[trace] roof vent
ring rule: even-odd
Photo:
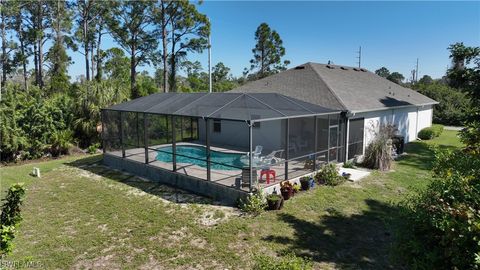
[[[341,66],[343,67],[339,67],[343,70],[348,70],[348,68]]]
[[[360,69],[362,72],[366,72],[366,70],[362,68]]]
[[[298,70],[305,69],[305,66],[296,66],[294,69]]]
[[[326,67],[330,69],[334,69],[335,67],[330,65],[326,65]]]
[[[361,71],[360,70],[359,68],[353,68],[353,70],[357,71]]]

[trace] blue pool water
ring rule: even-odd
[[[211,168],[219,170],[237,170],[241,168],[246,165],[239,159],[244,155],[239,153],[225,153],[211,150],[210,152]],[[183,163],[194,164],[206,168],[207,166],[206,161],[206,148],[199,146],[192,146],[176,146],[176,151],[177,155],[176,159],[177,163]],[[155,159],[164,162],[172,162],[172,146],[168,146],[156,149],[159,150]],[[222,164],[231,165],[235,167],[226,166]],[[221,164],[216,164],[217,163],[223,163]]]

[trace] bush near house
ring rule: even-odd
[[[338,185],[344,181],[345,179],[339,175],[339,171],[336,165],[332,163],[331,163],[324,165],[314,177],[316,181],[320,184],[324,184],[332,186],[334,186]]]
[[[377,169],[382,171],[386,171],[390,170],[391,164],[393,160],[392,153],[392,139],[398,130],[394,125],[388,124],[380,124],[376,129],[374,125],[370,128],[370,132],[374,134],[374,138],[370,144],[366,147],[363,164],[366,167],[372,169]]]
[[[418,138],[422,139],[423,140],[429,140],[434,138],[435,136],[435,132],[432,127],[426,127],[428,128],[424,128],[418,132]]]
[[[404,260],[414,269],[480,269],[480,155],[459,150],[453,151],[444,150],[440,151],[437,148],[433,165],[433,172],[435,179],[428,185],[427,189],[401,203],[401,219],[405,223],[397,232],[397,249]]]
[[[442,134],[444,130],[444,126],[440,124],[433,124],[431,127],[434,132],[434,136],[437,137],[438,137]]]

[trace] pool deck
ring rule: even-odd
[[[235,183],[237,178],[241,178],[242,170],[225,170],[211,169],[211,181],[224,186],[235,188]],[[177,163],[177,168],[176,173],[183,174],[187,176],[198,178],[206,181],[207,177],[207,169],[195,164]],[[276,178],[274,182],[272,178],[270,183],[266,184],[265,177],[258,183],[260,188],[263,189],[270,186],[274,186],[285,179],[285,168],[284,163],[271,166],[268,168],[276,172]],[[295,178],[312,172],[312,170],[304,168],[304,161],[290,161],[288,167],[289,179]],[[149,159],[148,165],[160,168],[169,171],[173,171],[173,164],[169,162],[164,162],[156,160],[157,151],[149,149],[148,153]],[[132,160],[141,163],[145,163],[145,149],[142,148],[125,149],[125,158],[128,160]],[[246,154],[246,152],[237,149],[233,149],[229,146],[223,147],[211,146],[211,150],[227,153],[237,153]],[[122,158],[122,150],[108,152],[107,154]],[[177,146],[181,145],[204,146],[200,144],[182,142],[177,144]],[[150,146],[150,148],[157,148],[171,146],[171,144],[164,144],[160,145]],[[247,185],[242,185],[241,190],[249,192],[249,190]],[[257,180],[258,182],[259,175],[257,175]]]

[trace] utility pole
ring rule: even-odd
[[[212,93],[212,80],[211,63],[211,27],[210,30],[208,37],[208,63],[209,81],[209,93]]]
[[[415,82],[418,82],[418,72],[419,58],[417,58],[416,65],[416,70],[415,68],[416,72],[415,77]]]
[[[360,45],[358,52],[357,50],[358,56],[356,57],[358,60],[357,62],[358,64],[359,69],[361,66],[361,47]]]

